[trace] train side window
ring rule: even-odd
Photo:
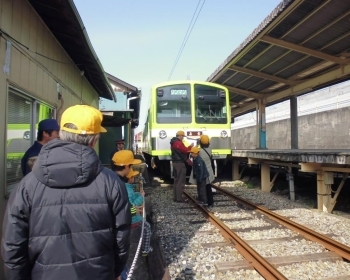
[[[22,178],[21,163],[21,159],[28,148],[33,144],[36,139],[37,127],[37,123],[43,119],[54,118],[56,113],[55,108],[36,100],[10,86],[8,94],[7,111],[7,132],[6,161],[6,181],[5,192],[7,197],[12,190],[19,182]]]

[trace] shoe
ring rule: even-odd
[[[143,258],[144,257],[149,256],[147,255],[153,251],[153,249],[151,246],[148,252],[144,251],[142,253]]]
[[[208,206],[208,204],[204,202],[201,201],[197,201],[197,204],[200,205],[204,206]]]

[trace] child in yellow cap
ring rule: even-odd
[[[209,174],[209,177],[206,183],[206,191],[208,206],[213,206],[214,202],[213,192],[215,192],[215,189],[212,189],[212,183],[215,179],[214,172],[215,168],[213,167],[212,150],[210,146],[210,142],[209,137],[210,136],[202,134],[198,140],[198,142],[200,150],[199,155],[203,160],[206,166],[207,170]],[[196,180],[193,176],[193,168],[190,177],[189,182],[192,184],[197,184]]]
[[[199,153],[200,149],[197,147],[192,147],[190,151],[191,155],[193,159],[193,167],[192,165],[193,174],[195,177],[197,182],[198,202],[200,204],[207,206],[207,201],[206,186],[209,175],[206,165],[202,158],[200,157]]]
[[[139,175],[139,171],[135,171],[131,168],[127,176],[128,182],[125,184],[128,192],[129,202],[136,207],[142,207],[144,201],[144,197],[145,193],[142,189],[139,193],[134,191],[135,185],[135,176]],[[143,256],[147,256],[153,249],[150,245],[151,235],[151,227],[149,223],[144,219],[144,225],[143,238],[141,248]],[[132,216],[132,223],[131,228],[134,229],[141,227],[143,219],[140,213],[135,214],[137,215]]]

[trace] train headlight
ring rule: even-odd
[[[167,136],[166,132],[163,130],[162,129],[159,133],[159,136],[161,139],[165,139]]]
[[[227,131],[223,130],[222,132],[221,130],[221,138],[225,138],[229,136],[228,135]]]

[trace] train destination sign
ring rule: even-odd
[[[171,89],[170,91],[171,95],[187,95],[187,90],[185,89]]]

